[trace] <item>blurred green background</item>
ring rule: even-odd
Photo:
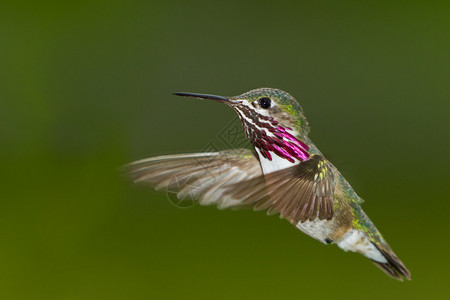
[[[449,2],[380,1],[376,2],[300,1],[217,2],[205,1],[2,1],[0,5],[0,153],[2,158],[0,216],[0,299],[240,299],[299,298],[392,299],[448,299],[449,237],[450,35]],[[171,96],[175,90],[231,95],[265,86],[283,89],[295,96],[304,107],[310,123],[312,140],[348,179],[365,202],[365,210],[412,273],[413,281],[401,283],[389,278],[361,255],[343,252],[335,246],[325,246],[303,234],[283,220],[250,211],[219,211],[212,207],[175,208],[164,194],[132,186],[119,176],[117,167],[130,161],[159,154],[201,151],[235,118],[233,110],[216,103]]]

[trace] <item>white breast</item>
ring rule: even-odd
[[[290,167],[291,167],[300,163],[300,161],[296,159],[294,163],[293,163],[284,158],[282,158],[270,151],[269,152],[271,156],[272,160],[270,160],[261,155],[259,148],[255,148],[258,154],[262,169],[264,174],[272,173],[272,172]]]

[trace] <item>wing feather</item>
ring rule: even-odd
[[[235,184],[230,185],[227,189],[226,193],[237,198],[247,197],[242,200],[242,204],[247,204],[254,207],[255,210],[267,210],[269,214],[279,213],[283,217],[294,223],[300,222],[311,221],[317,218],[321,220],[326,219],[331,219],[333,216],[333,209],[335,185],[333,166],[321,156],[315,155],[310,159],[295,166]]]
[[[216,152],[185,154],[181,155],[169,155],[156,157],[140,160],[124,166],[124,173],[132,179],[137,184],[149,185],[153,187],[157,190],[166,189],[169,191],[177,193],[177,197],[181,200],[195,199],[199,201],[201,205],[209,205],[216,204],[220,209],[242,204],[242,199],[223,194],[227,186],[262,176],[262,171],[258,160],[250,150],[243,149]]]
[[[216,204],[219,209],[231,207],[251,207],[255,210],[267,210],[268,214],[279,214],[293,223],[317,219],[331,219],[333,215],[334,190],[335,186],[333,168],[322,156],[314,155],[308,160],[292,167],[264,175],[258,160],[250,150],[241,149],[217,152],[162,156],[141,160],[130,164],[125,167],[126,173],[137,183],[151,185],[158,190],[164,188],[176,193],[179,200],[198,199],[201,205],[209,205]]]

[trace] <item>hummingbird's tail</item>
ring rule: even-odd
[[[405,278],[409,280],[411,279],[410,273],[399,258],[397,257],[378,231],[368,219],[365,220],[369,221],[365,223],[366,226],[364,231],[356,228],[350,229],[337,244],[339,247],[345,251],[350,251],[359,253],[370,259],[382,270],[388,275],[393,278],[401,281]]]
[[[394,253],[387,244],[383,245],[384,247],[380,246],[375,243],[372,243],[384,257],[388,261],[384,263],[373,260],[374,264],[378,267],[389,276],[402,282],[404,278],[411,280],[411,275],[409,271],[398,257]]]

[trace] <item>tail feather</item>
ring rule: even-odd
[[[404,278],[411,280],[411,275],[408,269],[404,265],[400,259],[391,251],[385,250],[373,243],[377,249],[381,252],[386,259],[388,263],[381,263],[373,260],[374,264],[387,274],[389,276],[402,282]]]

